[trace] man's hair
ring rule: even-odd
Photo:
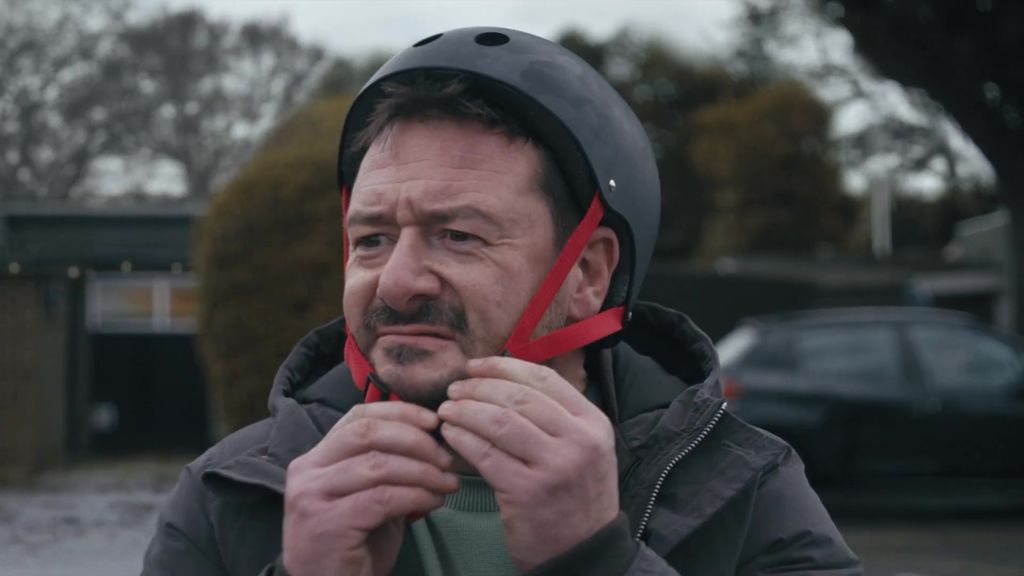
[[[525,140],[537,149],[540,160],[539,186],[543,193],[552,217],[556,242],[561,247],[579,222],[582,212],[573,199],[568,185],[546,146],[532,136],[512,114],[473,92],[471,86],[460,76],[439,77],[417,74],[407,81],[383,83],[381,87],[384,95],[377,101],[366,125],[354,140],[355,152],[362,155],[378,137],[387,136],[397,122],[403,120],[445,120],[476,123],[502,134],[511,140]]]

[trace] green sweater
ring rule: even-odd
[[[410,525],[405,538],[412,541],[403,543],[403,549],[413,543],[421,558],[423,571],[426,576],[486,575],[491,576],[519,575],[519,571],[514,565],[505,546],[498,506],[492,489],[482,478],[475,476],[460,476],[460,485],[458,491],[448,496],[444,506]],[[396,568],[403,565],[401,553]]]

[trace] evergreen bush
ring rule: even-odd
[[[339,194],[334,190],[336,147],[339,129],[351,98],[333,95],[312,102],[285,121],[228,185],[212,199],[208,213],[199,225],[195,250],[200,287],[200,350],[207,370],[211,419],[215,433],[222,435],[267,415],[267,399],[276,370],[298,339],[313,328],[340,315],[342,296],[342,245]]]

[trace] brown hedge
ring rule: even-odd
[[[305,332],[341,314],[342,291],[340,201],[335,188],[335,152],[339,127],[351,99],[337,96],[314,101],[284,122],[242,170],[212,201],[196,237],[197,270],[200,280],[200,350],[207,369],[211,418],[215,432],[222,435],[267,415],[266,401],[276,369],[295,343]]]

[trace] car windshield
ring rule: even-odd
[[[895,330],[891,327],[883,325],[834,325],[811,327],[797,331],[793,341],[798,373],[816,386],[832,386],[863,390],[872,389],[880,391],[892,390],[901,379],[900,345]]]

